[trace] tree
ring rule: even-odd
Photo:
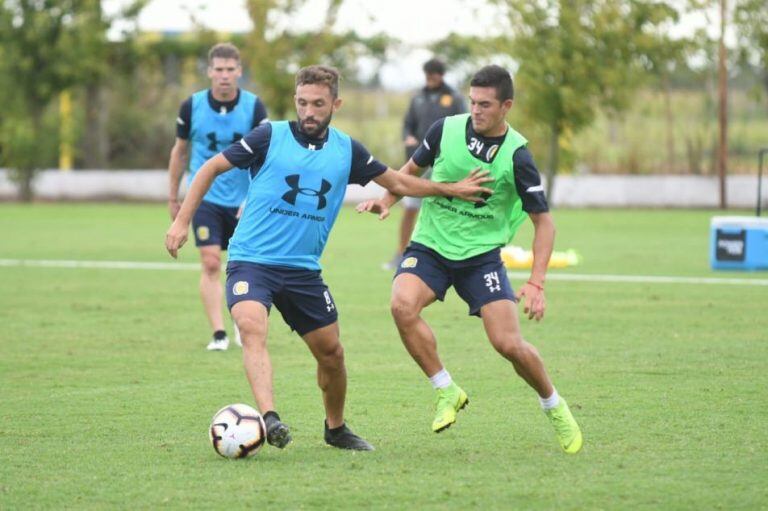
[[[534,1],[510,0],[504,2],[514,37],[510,42],[511,53],[520,63],[516,78],[519,90],[526,96],[521,107],[531,118],[548,127],[550,138],[547,191],[550,196],[559,165],[561,136],[566,133],[575,133],[592,123],[598,108],[618,112],[626,108],[631,95],[651,65],[650,55],[664,43],[658,39],[654,28],[676,18],[676,11],[666,5],[636,0],[577,0],[573,1],[545,0]]]
[[[373,57],[382,63],[391,40],[383,34],[364,39],[352,31],[338,34],[332,31],[343,0],[331,0],[322,21],[317,29],[304,32],[296,32],[279,29],[281,19],[288,19],[304,4],[306,0],[247,0],[247,8],[254,26],[246,42],[247,59],[252,63],[253,79],[270,110],[270,116],[283,119],[293,108],[294,73],[303,66],[320,63],[333,65],[341,70],[343,76],[355,76],[357,59],[363,55]]]
[[[641,52],[646,63],[646,67],[651,75],[657,79],[661,88],[664,100],[664,113],[666,128],[666,140],[667,162],[669,169],[674,169],[676,162],[675,154],[674,121],[672,105],[672,76],[681,69],[687,69],[687,59],[695,47],[692,40],[684,37],[672,38],[669,34],[667,28],[661,24],[657,24],[646,32],[638,37],[638,48]],[[673,11],[671,15],[672,20],[677,22],[679,17],[678,13]]]
[[[768,93],[768,9],[764,0],[738,0],[734,11],[733,24],[736,28],[741,58],[761,70],[763,85]]]
[[[56,138],[55,132],[47,131],[44,122],[44,114],[52,102],[64,90],[87,83],[108,70],[109,63],[106,54],[108,44],[106,34],[111,22],[102,16],[99,0],[7,0],[0,5],[0,92],[8,107],[0,122],[0,142],[2,163],[12,169],[12,178],[19,182],[21,200],[31,200],[33,174],[46,162],[46,152],[41,150],[42,145]],[[142,2],[138,0],[120,15],[131,16],[137,14]]]
[[[728,147],[727,140],[727,130],[728,124],[727,113],[728,99],[727,70],[725,38],[725,34],[727,23],[727,5],[726,0],[719,0],[720,12],[720,28],[718,44],[718,92],[719,108],[718,115],[719,137],[718,144],[717,161],[720,189],[720,209],[727,209],[727,193],[726,180]]]
[[[718,137],[716,145],[716,169],[718,174],[719,188],[719,205],[721,209],[727,209],[727,187],[726,183],[728,152],[728,51],[725,40],[727,28],[733,9],[728,7],[726,0],[688,0],[690,9],[698,9],[705,14],[708,24],[714,24],[710,18],[708,11],[716,9],[718,15],[717,24],[719,28],[717,35],[716,58],[717,77]],[[706,49],[711,41],[707,30],[699,30],[698,35],[700,47]],[[714,58],[709,58],[707,62],[713,65]]]

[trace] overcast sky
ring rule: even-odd
[[[492,17],[498,12],[489,8],[484,0],[345,0],[339,12],[336,28],[341,31],[353,29],[362,36],[368,36],[383,32],[405,43],[392,60],[381,71],[382,84],[389,89],[411,89],[422,86],[421,64],[432,56],[425,46],[453,32],[470,35],[489,34],[498,29]],[[138,27],[145,31],[187,31],[194,27],[193,17],[208,28],[224,32],[244,32],[253,28],[242,0],[150,0],[138,18]],[[309,29],[318,27],[323,17],[328,4],[328,0],[308,0],[305,5],[291,21],[297,29]],[[113,14],[126,0],[102,0],[106,14]],[[448,82],[453,78],[449,72]]]
[[[352,28],[365,36],[380,32],[385,32],[404,41],[415,43],[424,43],[438,39],[453,31],[468,34],[481,35],[494,25],[493,16],[496,11],[487,7],[487,2],[481,0],[345,0],[339,12],[337,28],[344,30]],[[251,29],[252,25],[245,9],[245,0],[150,0],[139,16],[139,26],[146,30],[189,30],[192,26],[190,14],[194,15],[208,27],[219,31],[243,32]],[[308,0],[293,21],[299,29],[317,27],[328,4],[328,0]],[[125,0],[104,0],[103,5],[108,12]]]
[[[493,18],[499,14],[483,0],[345,0],[339,12],[336,28],[342,30],[353,29],[364,37],[383,32],[402,41],[404,45],[392,61],[382,69],[382,80],[385,87],[395,89],[411,89],[422,85],[421,64],[431,56],[426,47],[429,43],[440,39],[452,32],[469,35],[496,35],[500,29]],[[244,32],[253,28],[244,5],[246,0],[150,0],[138,18],[139,28],[146,31],[187,31],[194,27],[193,17],[209,29],[225,32]],[[329,0],[308,0],[300,12],[289,21],[298,29],[309,29],[319,27]],[[691,32],[694,27],[705,26],[715,29],[717,16],[708,22],[703,14],[686,15],[680,25],[671,29],[673,33]],[[106,14],[113,14],[127,0],[102,0]],[[448,81],[452,78],[449,72]]]

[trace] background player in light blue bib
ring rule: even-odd
[[[324,66],[310,66],[297,73],[295,101],[299,121],[268,123],[258,127],[237,143],[212,158],[201,167],[177,216],[166,236],[166,247],[174,258],[187,237],[189,222],[215,177],[235,167],[249,167],[252,178],[242,218],[232,239],[227,270],[227,298],[229,307],[242,335],[244,363],[253,394],[267,425],[267,440],[272,446],[285,447],[291,440],[289,429],[276,413],[272,388],[272,367],[267,347],[267,318],[273,303],[290,327],[302,337],[317,361],[318,383],[322,391],[325,410],[324,441],[330,445],[342,449],[373,450],[372,446],[348,428],[343,418],[347,383],[343,349],[339,339],[336,305],[320,274],[319,259],[342,204],[347,183],[364,185],[371,180],[398,195],[424,196],[439,195],[479,201],[478,195],[491,191],[481,185],[489,179],[477,172],[457,183],[438,183],[396,172],[374,159],[362,145],[344,133],[329,126],[333,113],[342,105],[338,95],[338,71]]]
[[[238,49],[231,44],[221,43],[210,49],[208,57],[208,76],[211,80],[211,88],[196,92],[182,103],[177,121],[177,135],[169,163],[170,188],[169,193],[169,212],[173,220],[180,209],[178,195],[180,178],[184,170],[189,170],[188,180],[190,184],[202,165],[210,158],[241,138],[252,129],[268,121],[265,107],[256,95],[237,87],[237,83],[242,71]],[[248,171],[243,168],[218,177],[207,192],[193,219],[193,233],[200,252],[202,268],[200,283],[200,294],[208,320],[214,334],[207,348],[211,350],[226,350],[229,344],[225,329],[222,309],[223,295],[220,278],[221,251],[226,250],[238,220],[238,212],[245,198],[250,181]]]

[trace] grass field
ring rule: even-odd
[[[228,402],[253,402],[242,370],[239,349],[213,354],[203,350],[209,334],[197,296],[195,271],[0,267],[0,509],[196,509],[201,508],[338,509],[764,509],[768,507],[768,393],[768,286],[577,282],[549,281],[547,288],[549,308],[542,324],[524,323],[524,335],[539,348],[560,391],[568,400],[585,434],[585,447],[577,457],[562,454],[534,396],[484,339],[479,320],[467,318],[464,305],[451,293],[446,303],[427,311],[448,368],[472,399],[456,425],[439,436],[430,432],[432,389],[401,346],[388,312],[389,275],[378,266],[392,254],[396,221],[379,222],[344,208],[324,257],[325,275],[338,305],[349,374],[347,417],[351,426],[378,447],[374,453],[350,453],[327,448],[322,441],[323,414],[310,353],[274,313],[270,336],[278,410],[294,431],[294,442],[285,452],[266,446],[255,459],[232,462],[216,456],[205,433],[212,413]],[[707,260],[709,211],[678,211],[556,210],[559,249],[576,248],[584,257],[583,265],[560,273],[766,278],[765,274],[713,274]],[[0,205],[0,259],[169,261],[162,244],[168,218],[162,205]],[[195,262],[195,247],[187,246],[180,259]]]

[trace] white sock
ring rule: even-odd
[[[452,379],[449,373],[444,368],[429,378],[432,385],[434,389],[439,389],[449,387],[452,383]]]
[[[553,389],[553,392],[551,396],[547,398],[543,398],[539,397],[539,399],[542,409],[547,410],[554,408],[558,405],[560,401],[560,397],[556,389]]]

